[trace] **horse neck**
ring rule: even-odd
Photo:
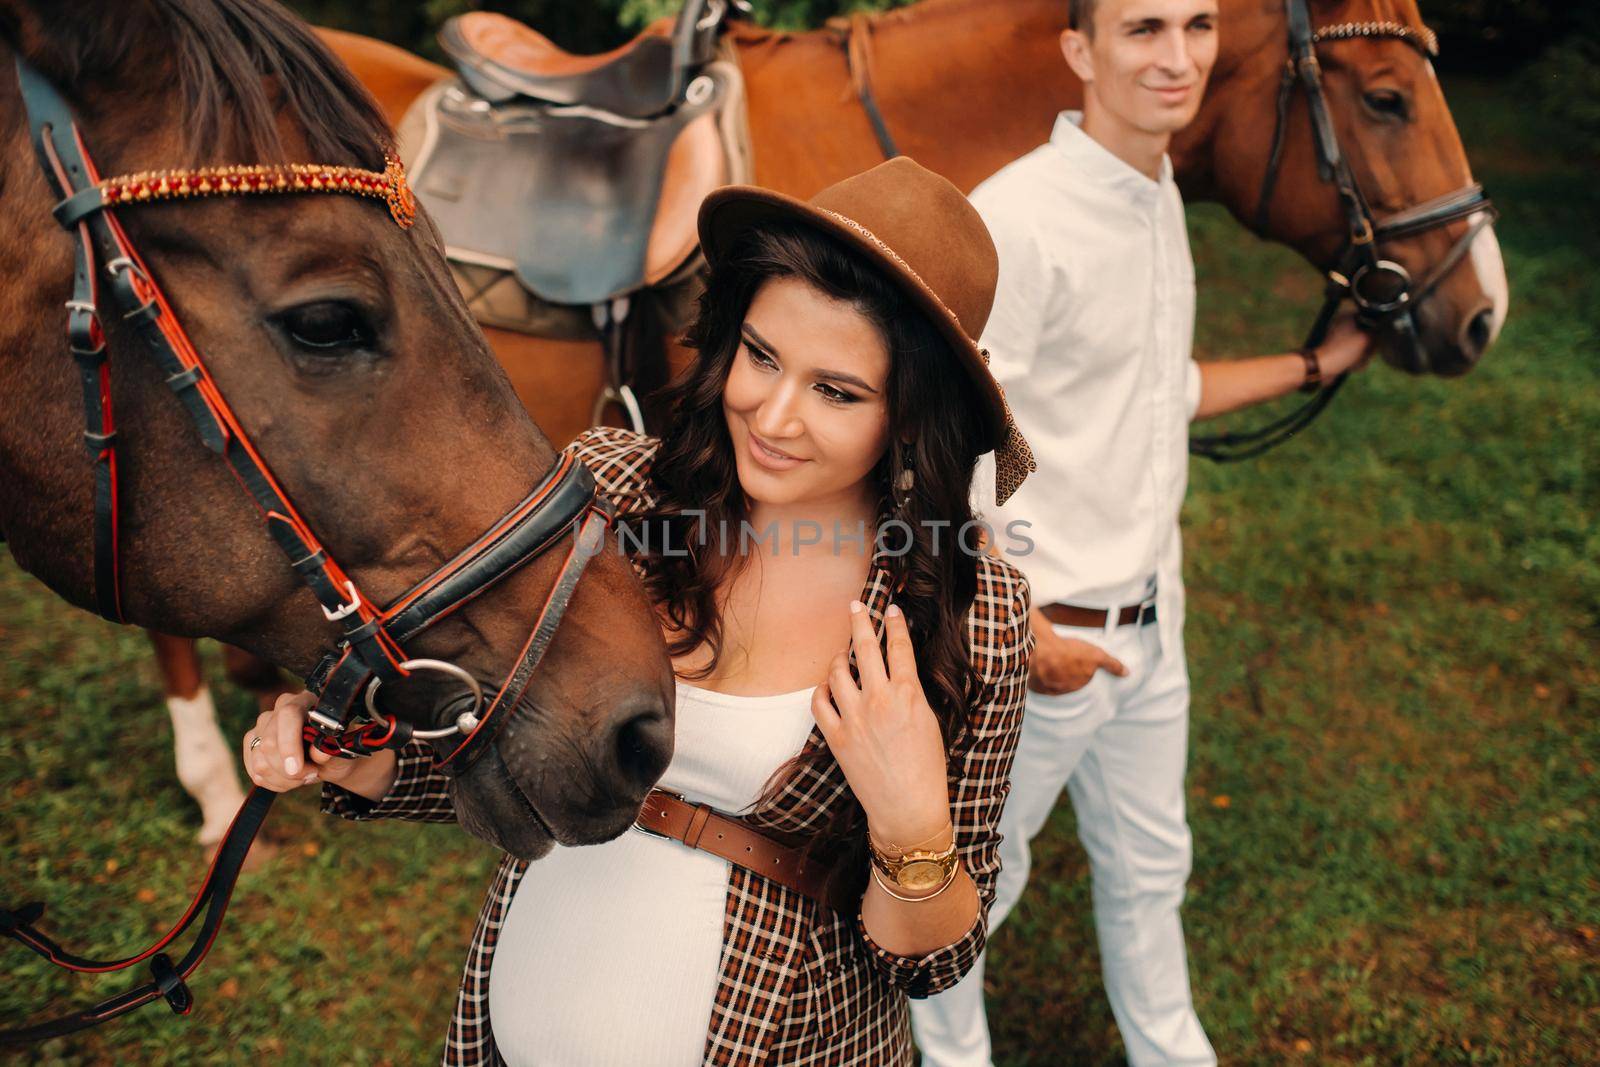
[[[1066,0],[925,0],[918,4],[856,22],[855,33],[867,28],[873,91],[900,151],[968,190],[1002,166],[1046,140],[1056,113],[1081,102],[1081,89],[1062,60],[1057,41],[1066,19]],[[792,35],[740,28],[733,37],[747,78],[757,182],[804,198],[885,158],[851,80],[843,22],[820,30]]]
[[[1219,10],[1221,47],[1200,112],[1192,123],[1174,137],[1170,152],[1176,177],[1187,201],[1218,201],[1249,226],[1265,172],[1270,140],[1276,121],[1276,98],[1286,52],[1286,24],[1282,0],[1222,0]]]

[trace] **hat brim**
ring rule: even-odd
[[[697,220],[704,257],[714,268],[741,233],[779,223],[803,223],[836,238],[878,266],[944,336],[975,389],[983,436],[978,453],[999,449],[1008,441],[1007,408],[1001,392],[987,369],[985,354],[963,329],[958,319],[916,273],[870,232],[842,216],[772,190],[753,186],[733,185],[716,190],[704,200]]]

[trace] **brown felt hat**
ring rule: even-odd
[[[929,318],[944,335],[970,377],[985,436],[980,451],[996,452],[996,500],[1003,503],[1036,467],[1030,448],[1014,423],[1001,390],[988,370],[988,355],[978,344],[992,307],[998,276],[998,257],[991,237],[979,214],[953,184],[905,157],[897,157],[827,188],[807,202],[755,186],[728,186],[711,193],[699,213],[699,231],[705,256],[714,266],[742,232],[780,222],[802,222],[837,238],[879,266]]]

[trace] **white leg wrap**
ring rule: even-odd
[[[215,706],[208,688],[202,687],[193,698],[168,697],[167,704],[173,725],[177,776],[180,782],[201,808],[203,821],[196,840],[203,845],[212,845],[221,840],[245,796],[232,757],[232,749],[223,737],[216,720]]]

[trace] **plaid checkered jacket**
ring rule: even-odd
[[[900,956],[875,945],[857,916],[847,917],[737,866],[730,870],[719,981],[709,1021],[703,1062],[708,1065],[785,1064],[839,1067],[898,1067],[913,1062],[907,999],[942,991],[967,973],[985,942],[987,913],[998,873],[997,830],[1019,734],[1032,638],[1028,623],[1028,588],[1021,574],[1004,561],[980,556],[977,595],[968,618],[969,655],[982,685],[962,758],[952,769],[952,812],[959,851],[980,895],[980,913],[970,929],[954,943],[919,959]],[[527,863],[507,856],[492,881],[473,936],[443,1057],[446,1065],[500,1064],[489,1016],[488,984],[496,941]],[[375,804],[331,786],[324,790],[325,810],[352,819],[397,818],[430,821],[455,821],[445,777],[430,771],[431,752],[415,742],[399,753],[399,776],[387,797]],[[601,428],[585,432],[568,448],[593,470],[601,491],[626,515],[650,504],[648,473],[658,442],[626,431]],[[796,834],[813,833],[848,796],[848,785],[836,762],[826,761],[824,771],[805,773],[768,806],[743,817],[768,828]],[[879,626],[891,595],[887,572],[874,564],[862,597]],[[815,728],[806,745],[824,744]]]

